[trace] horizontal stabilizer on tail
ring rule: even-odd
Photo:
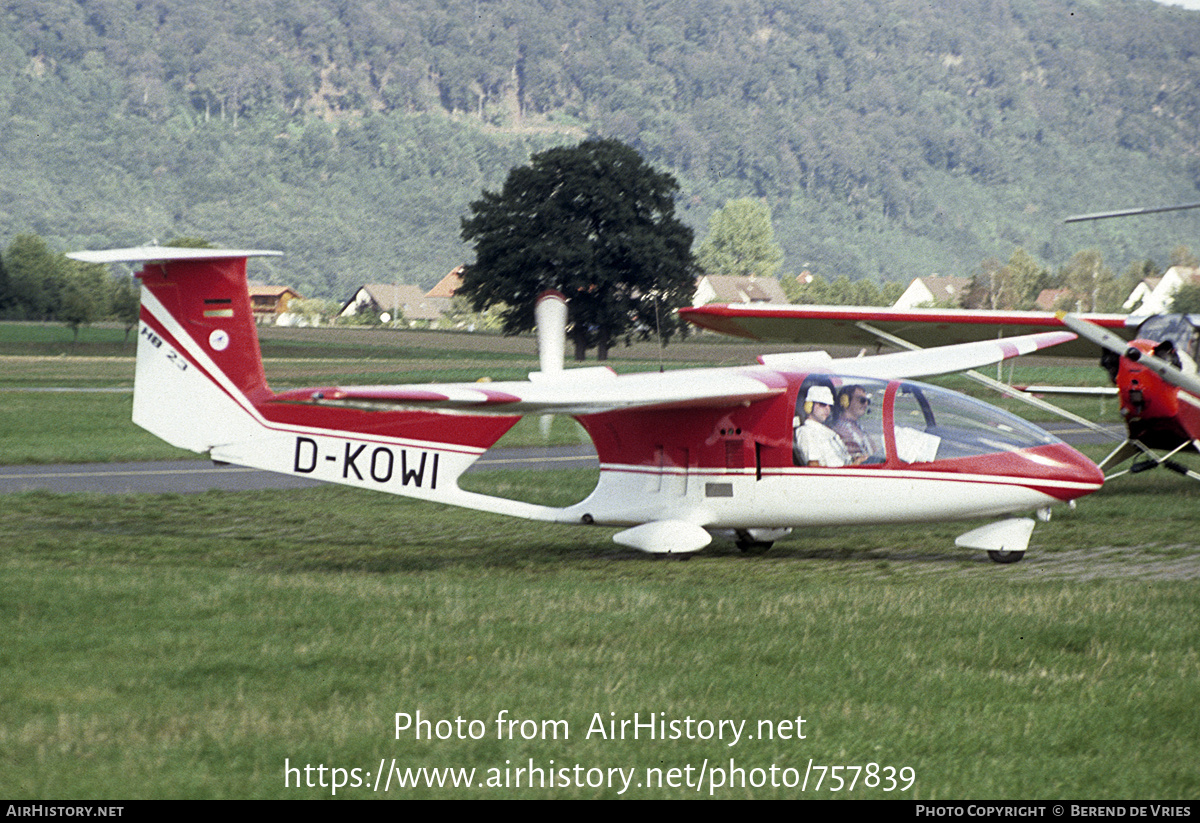
[[[283,252],[271,250],[235,250],[202,248],[144,246],[121,249],[71,252],[66,257],[82,262],[99,264],[218,260],[257,257],[281,256]]]

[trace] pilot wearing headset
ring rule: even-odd
[[[831,389],[827,386],[816,385],[809,387],[805,400],[804,407],[807,417],[796,433],[795,450],[798,464],[806,466],[840,467],[852,462],[844,441],[826,424],[832,413],[834,399]]]

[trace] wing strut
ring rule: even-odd
[[[1162,457],[1139,441],[1127,439],[1111,453],[1099,465],[1102,471],[1106,471],[1109,466],[1119,465],[1141,454],[1145,456],[1146,460],[1134,463],[1126,469],[1105,476],[1106,481],[1128,474],[1141,472],[1161,465],[1175,472],[1195,480],[1200,480],[1200,473],[1189,469],[1171,458],[1190,446],[1200,451],[1200,440],[1186,441]]]
[[[1074,414],[1051,403],[1021,391],[1011,386],[972,369],[964,372],[966,376],[1006,396],[1013,398],[1081,425],[1112,440],[1122,440],[1120,436],[1092,421]],[[916,351],[922,348],[863,321],[854,323],[857,327],[883,341],[904,349]]]

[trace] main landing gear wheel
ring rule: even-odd
[[[737,547],[743,554],[750,555],[761,555],[767,553],[773,545],[773,541],[757,541],[750,539],[740,539],[735,542]]]
[[[988,556],[992,561],[1001,564],[1010,564],[1018,562],[1023,559],[1024,551],[988,550]]]

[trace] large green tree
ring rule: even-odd
[[[499,306],[504,333],[513,334],[533,329],[536,297],[550,288],[568,297],[568,336],[573,342],[577,361],[592,347],[603,361],[616,339],[660,335],[664,343],[681,328],[672,310],[691,302],[696,269],[691,249],[694,232],[675,217],[676,179],[649,166],[634,149],[614,139],[588,140],[574,147],[559,147],[533,155],[529,164],[511,170],[500,192],[484,191],[481,198],[470,205],[471,216],[462,220],[462,239],[474,245],[476,260],[464,268],[461,292],[477,312]]]
[[[9,300],[12,305],[12,316],[35,320],[52,320],[59,314],[64,288],[68,280],[69,268],[64,257],[51,251],[46,241],[36,234],[18,234],[5,250],[4,261],[9,283]]]
[[[1049,281],[1049,272],[1042,267],[1022,248],[1017,248],[1006,265],[1002,265],[994,257],[983,262],[974,275],[970,292],[964,305],[972,308],[1028,310],[1034,308],[1039,294]]]
[[[1076,253],[1060,273],[1063,284],[1070,290],[1078,311],[1118,311],[1126,295],[1121,293],[1119,283],[1113,272],[1105,265],[1101,252],[1096,249],[1088,249]]]
[[[707,236],[698,248],[697,257],[700,268],[709,274],[743,276],[777,277],[784,255],[781,247],[775,241],[770,209],[764,201],[752,198],[742,198],[729,201],[713,215],[709,222]]]

